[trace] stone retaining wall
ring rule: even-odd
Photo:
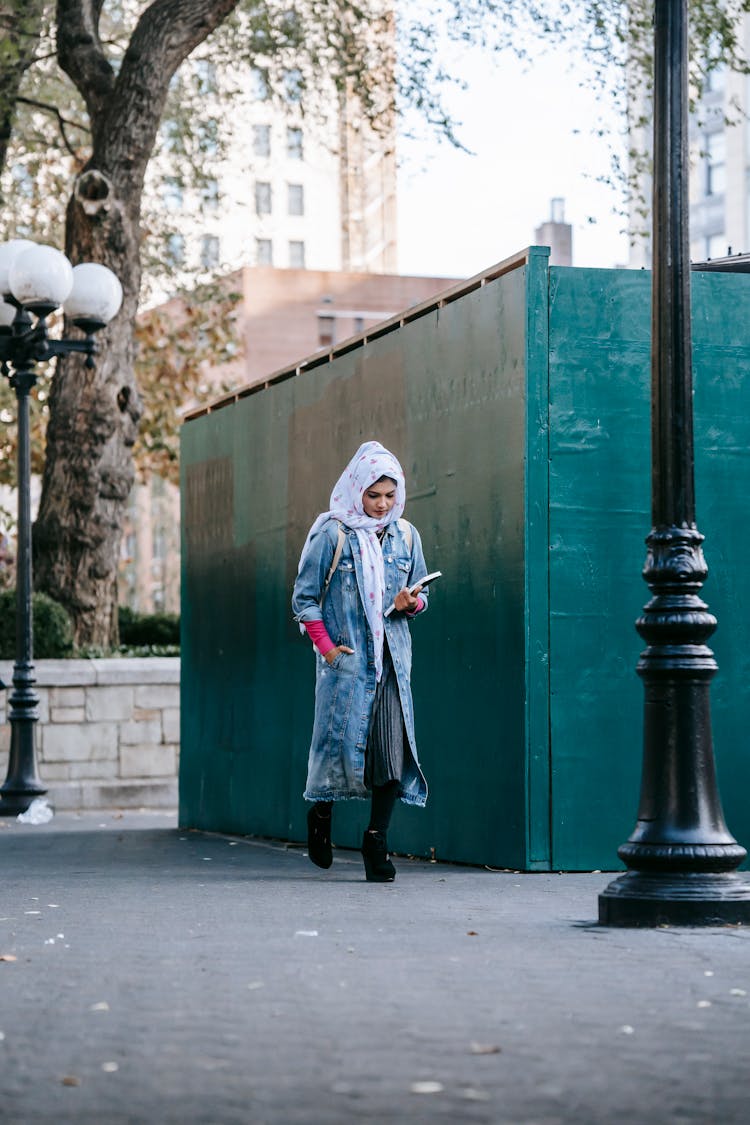
[[[37,661],[35,665],[40,702],[36,738],[39,773],[52,805],[61,809],[131,807],[171,808],[177,806],[177,775],[179,751],[179,658],[152,658]],[[0,662],[0,678],[8,689],[0,692],[0,784],[6,776],[10,735],[7,713],[12,679],[12,662]]]

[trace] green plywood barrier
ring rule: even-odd
[[[427,810],[397,809],[393,830],[394,847],[420,855],[523,869],[614,867],[616,847],[633,828],[640,775],[642,687],[634,671],[640,644],[633,623],[649,592],[640,578],[649,523],[649,277],[646,273],[548,268],[546,249],[535,248],[377,333],[188,421],[183,430],[183,643],[180,823],[205,829],[304,839],[303,788],[313,706],[313,660],[290,615],[289,598],[300,547],[342,466],[362,439],[376,436],[399,455],[407,475],[410,517],[422,533],[428,565],[445,572],[427,615],[414,623],[414,691],[418,741],[431,792]],[[694,277],[698,516],[711,572],[705,593],[720,622],[714,645],[721,668],[713,693],[718,766],[727,817],[738,839],[750,839],[749,766],[741,729],[750,699],[748,624],[742,608],[742,560],[748,556],[743,504],[750,484],[750,395],[746,325],[750,323],[750,281],[740,277],[707,274]],[[336,842],[356,847],[368,808],[354,801],[336,808]]]

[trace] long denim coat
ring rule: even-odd
[[[364,781],[364,761],[376,684],[373,642],[362,604],[363,577],[356,533],[345,527],[346,537],[340,559],[324,597],[323,591],[338,539],[339,523],[331,518],[314,537],[294,587],[292,607],[297,622],[322,620],[333,643],[354,648],[354,654],[339,654],[330,666],[316,650],[315,715],[304,798],[311,801],[369,797]],[[406,732],[411,752],[406,758],[399,796],[405,803],[424,806],[428,787],[419,765],[414,730],[414,717],[410,683],[411,663],[411,643],[409,617],[396,611],[384,618],[385,632],[395,669]],[[385,578],[384,609],[404,586],[411,585],[427,573],[419,533],[412,527],[411,551],[397,522],[388,526],[382,542]],[[421,595],[427,609],[427,589]]]

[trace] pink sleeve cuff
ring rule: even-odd
[[[407,612],[406,616],[411,617],[410,618],[415,616],[424,609],[425,603],[420,593],[418,597],[416,609],[412,613]]]
[[[314,620],[316,621],[303,622],[305,628],[311,640],[323,657],[327,652],[336,647],[328,634],[324,624],[322,620]]]

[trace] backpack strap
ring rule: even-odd
[[[412,545],[412,525],[406,520],[400,517],[397,522],[398,526],[402,533],[409,552],[411,555]]]
[[[326,577],[321,598],[321,606],[325,597],[333,575],[339,563],[346,537],[341,521],[338,524],[338,534],[337,543],[335,548],[331,566]]]
[[[346,537],[342,523],[338,521],[338,534],[337,541],[331,565],[326,578],[321,598],[321,605],[327,593],[330,583],[339,563]],[[411,554],[413,538],[412,531],[412,525],[403,518],[399,518],[397,522],[398,526],[401,531],[410,554]]]

